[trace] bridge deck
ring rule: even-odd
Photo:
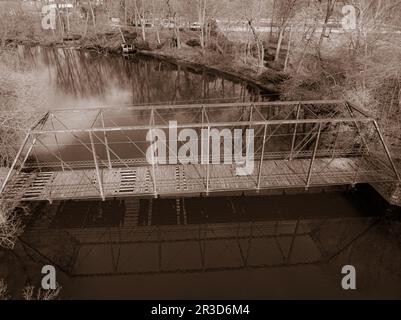
[[[235,176],[235,165],[209,165],[209,184],[207,189],[206,171],[207,165],[166,165],[155,167],[156,185],[156,193],[154,187],[152,166],[139,166],[127,168],[100,169],[104,198],[131,196],[185,196],[219,192],[256,190],[258,183],[259,162],[255,161],[254,175],[246,176]],[[6,197],[13,198],[17,197],[23,200],[28,201],[78,199],[97,199],[101,197],[96,171],[91,168],[71,171],[55,171],[28,173],[20,173],[9,185],[5,193]],[[394,181],[394,174],[391,169],[363,158],[355,157],[347,158],[320,158],[315,160],[309,186],[345,185],[358,183]],[[297,188],[306,186],[310,163],[310,159],[297,159],[292,161],[278,160],[268,160],[263,163],[259,189]]]

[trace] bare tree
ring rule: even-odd
[[[326,38],[328,37],[327,33],[328,25],[329,21],[333,14],[336,3],[337,0],[327,0],[325,13],[324,18],[321,35],[320,36],[318,46],[318,57],[320,61],[322,60],[322,56],[321,49],[323,41],[326,36]],[[317,1],[321,2],[321,0]]]
[[[295,9],[296,4],[298,0],[282,0],[278,2],[280,3],[276,3],[276,14],[279,25],[278,35],[277,46],[275,57],[275,61],[278,61],[280,56],[281,48],[285,32],[287,29],[291,17],[293,16]]]
[[[92,1],[93,0],[88,0],[90,12],[91,14],[92,20],[94,31],[96,31],[96,19],[93,6]]]
[[[139,22],[141,27],[142,35],[142,40],[145,41],[146,41],[146,37],[145,24],[146,23],[145,10],[144,2],[145,1],[141,0],[141,6],[139,9],[138,5],[137,0],[134,0],[135,16],[138,17],[134,20],[138,21],[136,22],[136,26],[138,26],[138,22]]]
[[[177,5],[176,5],[169,0],[166,1],[168,15],[169,23],[170,25],[170,19],[172,18],[174,22],[173,25],[174,37],[176,41],[177,48],[179,49],[181,48],[180,31],[179,20],[177,16]]]
[[[245,3],[244,2],[242,11],[244,12],[244,17],[246,20],[248,25],[248,29],[251,33],[253,37],[257,47],[258,62],[257,66],[259,72],[264,67],[264,63],[265,51],[264,45],[259,33],[256,30],[254,24],[255,22],[258,23],[260,19],[263,12],[262,1],[260,0],[252,1]]]
[[[158,14],[159,12],[159,1],[156,7],[155,0],[152,0],[152,4],[151,8],[152,12],[152,23],[155,30],[156,36],[156,40],[158,45],[162,44],[161,43],[160,36],[160,15]]]
[[[205,40],[205,36],[207,25],[206,16],[207,0],[198,0],[198,4],[197,8],[198,12],[198,20],[201,26],[200,41],[201,46],[204,51],[206,45]]]

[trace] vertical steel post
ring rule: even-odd
[[[250,113],[249,120],[250,124],[249,125],[249,129],[250,129],[252,125],[251,124],[253,116],[253,114],[254,104],[251,104],[250,109]]]
[[[292,141],[290,155],[289,161],[293,160],[293,153],[295,145],[297,132],[298,123],[295,123],[295,126]],[[300,102],[297,107],[296,116],[296,121],[297,119],[298,121],[300,112],[301,104]]]
[[[264,130],[263,141],[261,155],[260,163],[259,164],[259,168],[257,184],[257,190],[260,190],[261,177],[263,166],[264,156],[265,146],[267,130],[267,124],[265,124]]]
[[[339,123],[338,125],[338,129],[336,135],[335,141],[334,143],[332,155],[332,159],[334,159],[338,141],[340,135],[342,123]]]
[[[152,150],[152,174],[154,193],[154,197],[157,198],[157,185],[156,180],[155,167],[154,150]],[[151,111],[150,120],[150,126],[154,126],[154,110],[152,107]],[[150,131],[151,140],[153,143],[153,130],[151,127]]]
[[[316,139],[316,141],[312,157],[310,164],[306,185],[306,187],[307,189],[310,185],[311,176],[313,171],[313,167],[315,159],[319,141],[321,133],[322,125],[322,123],[319,124],[318,133]]]
[[[207,130],[208,128],[207,135],[207,159],[204,159],[207,161],[206,166],[206,195],[210,194],[209,193],[209,183],[210,169],[209,165],[210,159],[210,125],[208,125]],[[205,122],[209,123],[208,118],[205,107],[202,104],[202,129],[204,129],[203,125]],[[203,158],[204,154],[200,155],[202,156],[201,162],[202,164],[204,160]],[[202,134],[203,130],[201,130],[201,138],[203,138]],[[204,142],[202,140],[201,147],[201,149]]]
[[[105,200],[105,195],[104,197],[103,187],[101,179],[101,176],[98,164],[96,152],[91,131],[89,131],[89,135],[92,149],[93,156],[95,164],[97,178],[100,192],[101,197],[104,202]]]
[[[62,158],[59,145],[58,139],[57,137],[57,133],[54,133],[54,135],[57,147],[59,157],[62,159]],[[54,116],[54,115],[52,112],[50,115],[51,117],[50,122],[51,120],[52,127],[55,132],[54,120],[53,122]],[[62,171],[65,171],[64,167],[63,162],[60,162],[61,164]]]
[[[104,132],[104,137],[106,148],[107,157],[108,161],[108,166],[111,171],[112,168],[111,160],[110,156],[110,153],[108,145],[108,140],[106,131],[104,129],[103,134]],[[105,128],[104,118],[103,114],[103,110],[100,111],[101,121],[103,129]]]
[[[207,170],[206,185],[206,193],[208,196],[209,192],[209,186],[210,168],[210,164],[209,166],[210,160],[210,125],[208,125],[207,142],[207,165],[206,172]]]
[[[389,150],[386,144],[383,136],[376,120],[373,120],[374,125],[377,132],[385,150],[387,156],[389,160],[395,174],[399,183],[401,183],[401,178],[396,167],[394,162],[392,158]]]

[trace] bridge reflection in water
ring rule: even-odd
[[[137,196],[142,197],[208,195],[212,193],[243,191],[260,192],[271,189],[307,188],[318,186],[353,185],[364,183],[396,185],[400,179],[375,119],[344,101],[306,101],[302,102],[262,102],[190,105],[161,105],[114,108],[55,110],[48,112],[28,133],[11,169],[3,182],[2,190],[3,197],[27,201],[79,199],[101,199]],[[206,164],[171,165],[149,164],[144,157],[150,144],[146,140],[146,135],[150,129],[169,130],[168,121],[178,121],[178,130],[190,128],[199,132],[203,129],[254,129],[254,158],[255,168],[251,176],[236,176],[236,165],[211,164],[211,154]],[[82,122],[83,116],[92,118],[89,125]],[[221,148],[221,159],[223,159],[224,148]]]
[[[380,217],[368,215],[359,216],[361,209],[352,195],[345,195],[327,193],[303,195],[256,197],[229,197],[215,198],[145,199],[131,198],[100,201],[77,201],[57,202],[45,205],[32,219],[21,239],[22,246],[41,261],[48,261],[70,277],[106,276],[130,274],[177,273],[205,272],[231,270],[309,265],[328,262],[350,246],[361,236],[379,221]],[[313,210],[314,204],[303,206],[299,203],[314,202],[319,197],[322,203]],[[326,209],[324,214],[320,214],[323,202]],[[365,191],[373,199],[373,191]],[[348,212],[345,217],[341,212]]]

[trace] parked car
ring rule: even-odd
[[[110,21],[110,25],[113,27],[117,27],[119,26],[121,21],[120,22],[120,18],[111,18]]]
[[[161,22],[161,27],[164,28],[171,29],[175,28],[175,21],[171,19],[163,19]]]
[[[198,22],[194,22],[190,24],[190,30],[194,31],[198,31],[201,30],[201,24]]]
[[[150,28],[154,27],[153,21],[149,19],[146,19],[144,22],[144,24],[146,28]]]
[[[142,19],[136,23],[135,24],[135,20],[132,21],[132,26],[141,27],[143,23],[146,28],[152,28],[154,26],[152,21],[148,19],[144,20],[145,19]]]

